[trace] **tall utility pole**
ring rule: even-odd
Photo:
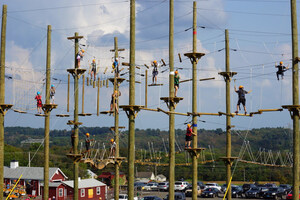
[[[291,20],[292,42],[292,63],[293,67],[292,74],[293,85],[292,83],[293,89],[292,87],[293,93],[293,105],[288,105],[282,106],[283,108],[288,109],[291,115],[293,122],[293,191],[298,191],[296,195],[295,192],[294,192],[293,199],[294,200],[298,199],[299,183],[299,138],[299,116],[300,112],[299,97],[298,74],[299,76],[298,69],[299,71],[298,64],[299,60],[300,60],[298,56],[298,38],[297,19],[297,15],[296,0],[291,0]]]
[[[73,154],[75,158],[77,156],[81,156],[82,155],[78,155],[78,141],[79,133],[78,135],[79,129],[79,125],[83,123],[78,122],[78,100],[79,90],[78,85],[79,77],[87,70],[83,69],[79,69],[78,66],[78,62],[76,56],[79,51],[79,39],[83,38],[83,36],[78,36],[78,32],[75,32],[75,36],[66,38],[70,40],[75,40],[75,57],[74,55],[75,63],[75,69],[68,69],[67,71],[72,74],[72,75],[74,79],[74,121],[69,121],[68,124],[73,125],[74,125],[74,150]],[[74,162],[74,200],[78,200],[78,182],[79,170],[78,168],[79,164],[78,162]]]
[[[3,5],[2,12],[2,17],[1,38],[1,48],[0,69],[0,187],[1,191],[2,191],[4,184],[4,117],[8,109],[12,107],[12,105],[6,104],[5,103],[5,57],[6,37],[6,31],[7,11],[7,5]],[[0,199],[3,199],[3,192],[0,192]]]

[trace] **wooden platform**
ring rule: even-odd
[[[45,117],[45,114],[35,114],[35,116],[44,117]]]
[[[71,69],[67,69],[67,72],[71,73],[73,77],[77,76],[78,78],[83,74],[85,73],[86,69],[77,68],[73,68]]]
[[[125,129],[127,127],[123,126],[119,126],[118,128],[121,129]],[[110,127],[111,132],[112,131],[115,131],[115,127]]]
[[[54,109],[56,109],[58,105],[56,104],[43,104],[42,109],[44,112],[50,112]]]
[[[104,111],[100,112],[100,114],[110,114],[115,112],[113,111]]]
[[[219,159],[224,161],[226,165],[227,164],[230,164],[231,167],[232,165],[235,159],[236,160],[240,158],[238,157],[220,157]]]
[[[81,113],[77,115],[81,116],[91,116],[93,114],[89,113]]]
[[[70,158],[75,162],[79,162],[84,155],[82,154],[74,154],[70,153],[65,155],[69,158]]]
[[[189,58],[190,58],[191,63],[195,62],[198,63],[198,61],[201,57],[205,55],[204,53],[193,52],[191,53],[186,53],[183,55]]]
[[[113,83],[114,83],[115,79],[116,79],[117,84],[118,83],[121,83],[126,80],[125,78],[109,78],[108,80]]]
[[[28,112],[20,110],[14,109],[12,110],[15,112],[24,114]]]
[[[199,156],[201,152],[202,151],[206,149],[207,148],[185,148],[186,151],[188,151],[191,157],[196,156],[196,158],[199,158]]]
[[[72,120],[68,120],[67,125],[78,125],[76,126],[80,125],[84,124],[82,122],[78,122],[76,123]]]
[[[5,115],[9,109],[11,109],[13,105],[11,104],[0,104],[0,113],[3,113]]]
[[[177,104],[182,100],[185,98],[181,97],[162,97],[159,99],[163,100],[167,105],[169,109],[171,105],[172,106],[175,108],[176,108]]]
[[[60,117],[69,117],[71,115],[67,114],[58,114],[55,116]]]
[[[164,84],[150,84],[148,85],[149,87],[154,86],[162,86]]]
[[[135,118],[136,118],[136,117],[138,113],[141,109],[141,108],[145,107],[142,105],[120,105],[119,107],[123,109],[125,112],[128,118],[130,114],[133,114]]]
[[[300,116],[300,105],[282,105],[282,108],[287,109],[290,113],[291,119],[293,119],[293,116],[296,115]]]

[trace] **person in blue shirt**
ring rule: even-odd
[[[252,91],[247,92],[241,84],[239,87],[239,90],[236,90],[236,86],[234,86],[234,89],[237,94],[238,92],[238,96],[237,109],[235,113],[238,113],[240,108],[240,104],[242,104],[244,108],[245,114],[247,114],[246,105],[246,100],[245,95],[250,93]]]
[[[115,71],[115,72],[117,75],[118,78],[119,76],[119,64],[120,66],[118,59],[119,58],[115,58],[115,59],[112,66]]]

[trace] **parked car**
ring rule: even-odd
[[[168,191],[169,186],[169,182],[162,182],[158,184],[158,187],[159,191]]]
[[[179,192],[175,192],[174,195],[174,200],[185,200],[186,198],[185,193]],[[164,200],[168,200],[169,199],[169,195],[167,195],[164,199]]]
[[[284,195],[284,189],[279,187],[275,187],[277,188],[269,188],[269,190],[268,191],[264,193],[263,197],[266,198],[276,199],[280,198],[282,199]]]
[[[142,188],[145,190],[158,190],[158,183],[154,182],[150,182]]]
[[[188,197],[192,197],[192,186],[193,185],[189,184],[185,191],[185,196]],[[201,190],[200,186],[197,185],[197,196],[200,196],[201,194]]]
[[[268,188],[273,188],[278,187],[276,184],[272,183],[266,183],[264,186]]]
[[[128,195],[126,194],[119,194],[119,200],[128,200]],[[138,200],[138,197],[134,197],[134,200]],[[112,200],[114,200],[113,198]]]
[[[184,181],[176,181],[175,183],[174,190],[177,191],[185,191],[185,190],[189,184],[188,182]]]
[[[201,197],[209,197],[214,198],[219,196],[220,190],[219,190],[216,188],[207,188],[202,192]]]
[[[259,195],[260,189],[261,188],[255,187],[252,188],[245,192],[245,197],[248,198],[260,198],[260,193]]]
[[[287,194],[286,199],[287,200],[292,200],[293,198],[293,192],[291,191]],[[300,198],[300,190],[299,192],[299,200]]]
[[[242,189],[243,187],[243,193],[244,193],[250,189],[256,187],[254,184],[243,184]]]
[[[259,197],[262,198],[265,192],[266,192],[270,189],[269,188],[263,187],[259,187],[260,191],[259,192]]]
[[[279,187],[283,188],[285,192],[285,194],[287,194],[292,190],[292,186],[288,184],[280,184]]]
[[[215,188],[219,190],[220,192],[221,190],[221,186],[220,186],[216,183],[207,183],[205,184],[206,188]]]
[[[227,184],[226,183],[222,185],[221,188],[221,192],[225,193],[227,189]],[[231,184],[231,187],[235,187],[236,185]]]
[[[147,185],[147,183],[143,182],[135,182],[134,185],[134,189],[140,191],[142,190],[145,185]]]
[[[242,197],[243,195],[243,191],[242,187],[238,186],[233,186],[231,187],[232,193],[232,197],[235,198]]]
[[[156,196],[146,196],[141,199],[143,200],[162,200],[162,199]]]

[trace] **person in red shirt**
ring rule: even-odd
[[[42,95],[41,97],[40,92],[37,92],[37,94],[35,98],[37,102],[37,110],[38,114],[42,114]]]
[[[196,135],[193,131],[190,124],[187,124],[186,136],[185,147],[186,148],[191,148],[191,143],[193,134],[195,137]]]

